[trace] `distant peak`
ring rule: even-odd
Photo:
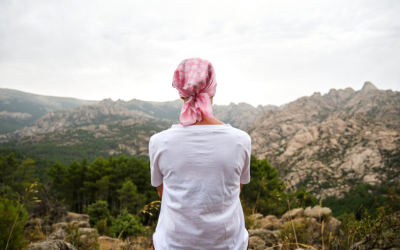
[[[374,84],[368,81],[366,81],[363,86],[362,91],[378,90],[379,90]]]

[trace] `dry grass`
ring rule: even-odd
[[[113,238],[108,238],[104,240],[103,239],[99,239],[99,249],[102,250],[151,250],[153,249],[151,244],[152,240],[151,237],[143,237],[139,236],[139,237],[127,239],[123,241]]]

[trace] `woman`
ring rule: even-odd
[[[181,62],[175,72],[172,85],[179,91],[180,96],[184,101],[180,117],[180,125],[174,125],[169,129],[154,135],[150,139],[149,148],[151,175],[151,184],[158,188],[159,195],[162,199],[160,214],[156,230],[153,236],[153,243],[155,250],[210,250],[214,249],[243,250],[248,248],[248,234],[244,224],[244,217],[239,196],[242,185],[250,182],[250,168],[251,140],[248,134],[227,124],[222,123],[214,118],[211,105],[217,86],[214,69],[209,61],[197,58],[191,58]]]

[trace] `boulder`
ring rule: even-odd
[[[106,236],[100,236],[99,238],[98,236],[98,241],[101,242],[110,242],[115,243],[119,241],[117,238],[113,238]]]
[[[80,228],[89,228],[91,227],[89,221],[79,221],[77,222],[73,222],[75,228],[75,226],[76,226]]]
[[[266,243],[260,238],[256,236],[251,236],[249,240],[249,249],[254,250],[264,250],[266,247]]]
[[[254,230],[249,230],[249,234],[250,238],[253,237],[257,237],[263,240],[265,245],[266,246],[268,247],[279,244],[278,243],[278,231],[272,231],[264,229],[258,229]]]
[[[74,246],[62,240],[48,240],[50,241],[46,241],[34,244],[27,247],[26,250],[47,250],[51,249],[52,250],[77,250]]]
[[[67,228],[68,223],[66,222],[61,222],[59,223],[53,224],[53,226],[54,230],[61,229],[66,230]]]
[[[321,207],[318,205],[317,205],[313,208],[309,207],[308,206],[304,212],[305,217],[312,217],[316,219],[316,220],[320,222],[323,220],[325,220],[325,221],[331,216],[332,212],[330,208],[326,207]]]
[[[65,216],[65,221],[68,222],[75,222],[73,221],[79,222],[84,221],[89,222],[89,215],[83,214],[79,214],[71,212],[68,212],[66,218]]]
[[[106,236],[100,236],[99,238],[98,236],[98,241],[101,247],[101,249],[108,250],[118,249],[123,243],[122,241],[115,238],[113,238]]]
[[[325,226],[324,231],[328,233],[328,234],[331,233],[334,235],[339,233],[339,230],[341,223],[339,220],[333,217],[332,216],[326,224],[325,222]]]
[[[79,231],[81,235],[85,235],[90,233],[94,234],[98,234],[97,229],[93,228],[80,228]]]
[[[283,214],[281,218],[284,222],[289,220],[292,219],[304,217],[304,212],[303,208],[297,208],[289,211],[284,214]]]
[[[253,214],[249,216],[248,215],[248,219],[253,220],[253,221],[258,220],[264,217],[263,216],[263,215],[259,213],[255,213],[257,214]]]
[[[152,246],[152,242],[151,239],[144,237],[139,236],[139,237],[132,238],[129,240],[131,240],[127,245],[129,250],[130,249],[147,249]]]
[[[64,229],[60,228],[59,228],[54,231],[54,232],[49,235],[49,238],[55,240],[64,240],[65,238],[66,233]]]
[[[273,221],[271,220],[277,220],[278,218],[274,215],[267,215],[265,218],[265,219]]]
[[[262,228],[269,229],[264,227],[268,227],[272,224],[271,221],[265,218],[261,218],[263,219],[257,221],[255,225],[255,228]]]
[[[53,228],[56,229],[61,228],[65,230],[66,230],[68,225],[69,223],[72,227],[73,228],[79,227],[80,228],[89,228],[91,227],[89,222],[87,221],[73,221],[68,223],[66,222],[62,222],[54,224],[53,223]]]
[[[282,226],[282,225],[281,221],[274,216],[266,216],[266,217],[258,221],[255,227],[256,228],[260,228],[268,230],[277,230],[281,228]]]

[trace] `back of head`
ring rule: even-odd
[[[183,125],[189,125],[202,120],[202,114],[203,114],[214,119],[210,98],[215,95],[217,84],[215,77],[215,72],[213,66],[208,60],[197,58],[190,58],[182,61],[174,73],[172,86],[178,90],[180,97],[188,98],[187,102],[183,105],[180,117],[180,120]]]

